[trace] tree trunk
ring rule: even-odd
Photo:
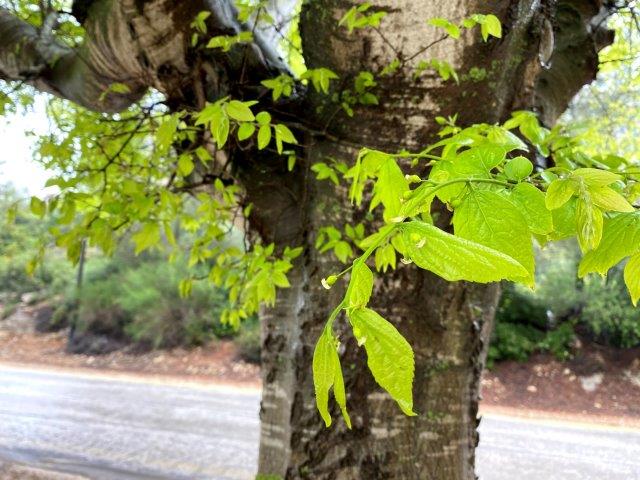
[[[280,295],[276,307],[263,313],[263,397],[261,409],[261,436],[259,472],[290,478],[435,478],[473,478],[474,449],[477,444],[477,389],[481,369],[482,331],[484,323],[491,322],[498,293],[498,285],[479,286],[463,283],[449,283],[409,266],[402,266],[395,275],[387,275],[376,290],[375,310],[394,322],[411,343],[416,355],[415,409],[419,417],[406,417],[373,380],[367,368],[365,354],[349,336],[344,321],[337,326],[344,344],[341,358],[353,428],[350,432],[340,420],[327,430],[319,418],[315,405],[311,365],[314,347],[330,311],[339,301],[343,291],[338,285],[328,292],[321,287],[320,278],[340,268],[325,255],[320,255],[313,249],[314,233],[320,226],[332,224],[337,217],[345,218],[347,208],[337,201],[333,188],[310,180],[307,200],[300,203],[300,210],[273,220],[274,227],[297,225],[306,254],[299,262],[291,278],[293,287]],[[327,152],[340,153],[331,145],[324,145]],[[337,407],[332,416],[339,418]]]
[[[361,145],[385,150],[418,149],[433,141],[436,130],[435,115],[460,114],[458,123],[493,122],[506,118],[513,109],[535,109],[550,126],[576,91],[595,76],[598,45],[607,40],[597,26],[600,0],[502,0],[488,4],[482,1],[382,0],[373,8],[388,11],[382,27],[348,33],[336,24],[353,2],[342,0],[317,0],[305,3],[300,27],[308,67],[327,67],[339,74],[341,87],[347,89],[359,71],[379,72],[396,57],[410,64],[433,58],[448,61],[460,72],[462,84],[443,83],[434,75],[415,80],[409,70],[376,79],[380,105],[357,109],[352,119],[323,96],[308,94],[303,106],[293,105],[287,115],[322,132],[304,139],[303,157],[293,173],[287,172],[281,158],[238,164],[238,175],[255,207],[251,220],[254,230],[280,247],[300,244],[305,248],[290,277],[292,288],[282,291],[274,308],[263,310],[263,388],[259,473],[287,478],[340,479],[403,479],[470,480],[474,478],[478,392],[483,356],[498,295],[498,287],[446,282],[410,266],[402,266],[377,284],[373,307],[394,323],[416,351],[414,395],[417,417],[406,417],[370,377],[364,357],[340,319],[336,325],[343,343],[340,354],[354,430],[348,430],[340,420],[327,430],[316,413],[311,368],[314,345],[331,310],[338,304],[342,293],[340,284],[328,292],[321,287],[320,279],[341,269],[328,255],[319,255],[313,246],[319,228],[333,224],[341,226],[359,215],[346,200],[345,192],[315,180],[309,166],[328,157],[351,163]],[[230,0],[200,0],[189,3],[175,0],[76,0],[77,5],[91,5],[85,13],[86,42],[78,51],[53,41],[54,22],[49,20],[38,31],[0,7],[0,79],[20,81],[98,111],[116,111],[127,107],[151,86],[168,96],[167,106],[175,110],[196,107],[191,78],[203,79],[210,100],[228,94],[250,99],[262,79],[284,70],[273,47],[258,39],[250,48],[239,47],[226,54],[208,50],[204,60],[212,66],[205,74],[194,70],[193,52],[188,48],[193,17],[203,9],[211,10],[210,35],[235,33],[248,27],[235,20]],[[457,22],[473,13],[495,13],[503,22],[504,38],[482,43],[477,32],[465,32],[459,40],[439,40],[441,33],[424,22],[430,17],[445,17]],[[127,84],[127,93],[108,91],[114,81]]]

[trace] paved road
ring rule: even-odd
[[[4,367],[0,367],[0,462],[18,462],[46,469],[83,475],[97,480],[204,479],[250,479],[255,470],[258,436],[258,393],[253,391],[146,383]],[[482,480],[640,480],[640,432],[542,424],[502,417],[490,416],[483,419],[477,469]]]

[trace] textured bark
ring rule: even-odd
[[[601,5],[595,0],[501,0],[490,5],[504,23],[504,39],[481,43],[476,33],[466,32],[459,41],[445,40],[414,59],[446,59],[464,75],[473,67],[485,69],[484,79],[465,77],[460,87],[428,77],[416,82],[406,72],[381,79],[378,91],[380,106],[357,109],[354,118],[347,117],[321,97],[310,94],[299,104],[283,105],[289,115],[325,134],[305,135],[302,161],[292,174],[287,172],[281,159],[253,158],[249,151],[236,166],[236,172],[255,208],[251,221],[254,231],[281,247],[294,244],[306,247],[290,278],[293,287],[282,292],[275,307],[263,311],[263,385],[260,472],[288,478],[339,479],[426,479],[469,480],[474,478],[474,449],[477,444],[477,398],[484,351],[498,295],[498,285],[483,286],[446,282],[405,265],[378,283],[373,307],[394,323],[416,350],[415,410],[421,415],[406,418],[372,380],[362,351],[356,346],[342,320],[337,326],[342,339],[341,358],[354,430],[348,431],[340,421],[325,430],[315,409],[311,371],[313,348],[330,310],[338,303],[343,293],[338,285],[328,292],[321,288],[319,279],[340,269],[328,256],[320,256],[313,247],[318,228],[332,224],[340,226],[359,215],[329,183],[316,182],[308,167],[329,157],[351,163],[360,145],[391,151],[420,148],[434,139],[436,115],[460,113],[460,123],[493,122],[506,118],[513,109],[534,108],[551,125],[580,86],[595,75],[598,44],[603,40],[591,24]],[[98,111],[115,111],[126,107],[152,86],[165,94],[171,109],[194,107],[193,76],[203,82],[209,101],[231,92],[247,99],[261,95],[256,88],[262,79],[286,69],[264,33],[255,44],[222,55],[213,51],[195,61],[188,46],[189,24],[197,12],[207,8],[213,13],[208,21],[211,35],[232,34],[249,27],[236,21],[229,0],[180,1],[176,0],[95,0],[88,9],[77,9],[86,20],[87,41],[76,51],[55,43],[46,28],[36,30],[0,8],[0,78],[29,82],[36,87]],[[389,63],[398,52],[407,59],[441,35],[424,23],[431,16],[458,20],[474,12],[488,13],[486,3],[479,0],[434,1],[388,0],[377,4],[389,12],[382,33],[369,29],[348,34],[336,22],[353,3],[342,0],[314,0],[305,6],[301,27],[308,66],[327,66],[338,73],[345,87],[360,70],[377,71]],[[131,93],[102,95],[114,81],[128,85]],[[545,69],[538,57],[550,47],[553,54]],[[446,229],[446,214],[440,217]],[[207,62],[210,68],[196,69]]]

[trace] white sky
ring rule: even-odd
[[[42,167],[32,160],[33,156],[32,150],[34,145],[34,138],[26,133],[31,130],[41,133],[48,131],[48,121],[45,113],[44,102],[40,99],[36,99],[36,103],[32,111],[24,114],[8,115],[0,117],[0,186],[7,183],[13,183],[18,190],[24,190],[31,195],[36,195],[42,192],[45,183],[49,176]]]

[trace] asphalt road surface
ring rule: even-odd
[[[258,391],[152,383],[0,366],[0,464],[15,463],[33,466],[49,471],[70,473],[97,480],[156,479],[251,479],[255,473],[258,441]],[[478,453],[478,472],[481,480],[640,480],[640,432],[592,427],[555,425],[487,415],[481,425],[481,441]]]

